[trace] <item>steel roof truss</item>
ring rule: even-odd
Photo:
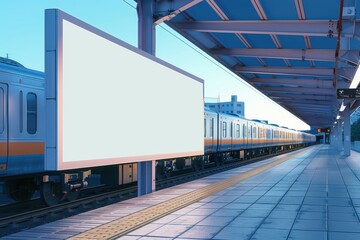
[[[226,48],[224,49],[215,49],[211,51],[212,54],[219,55],[247,57],[273,58],[278,59],[286,59],[305,60],[326,61],[330,61],[335,62],[335,50],[331,49],[258,49],[230,48]],[[339,55],[341,56],[351,51],[340,50]],[[353,51],[358,52],[359,51]]]
[[[177,1],[169,0],[163,0],[161,1],[154,1],[155,5],[155,9],[154,14],[156,18],[154,22],[156,25],[168,20],[172,19],[174,17],[178,14],[184,11],[201,2],[203,1],[201,0],[175,0]]]
[[[259,34],[268,34],[302,36],[313,36],[334,37],[338,35],[337,25],[338,21],[334,20],[269,20],[265,21],[259,20],[261,21],[206,21],[186,22],[178,23],[177,27],[184,30],[190,30],[202,32],[234,33]],[[356,27],[360,22],[346,20],[342,22],[343,29],[342,30],[341,36],[348,37],[354,37],[359,38],[360,33],[359,32],[360,27]]]
[[[264,86],[259,89],[262,91],[266,91],[275,92],[279,91],[282,92],[286,92],[290,93],[295,92],[308,93],[315,94],[332,95],[336,95],[336,92],[334,88],[305,88],[287,87],[274,87]]]
[[[290,85],[302,87],[324,88],[330,88],[333,86],[332,81],[328,80],[310,79],[305,79],[285,78],[253,78],[255,79],[251,79],[248,81],[252,83],[267,84],[273,84],[286,85]]]
[[[250,67],[240,66],[238,65],[233,68],[233,72],[246,73],[263,74],[284,75],[304,76],[325,77],[332,77],[333,75],[333,68],[305,68],[283,67]]]

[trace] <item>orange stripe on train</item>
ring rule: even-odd
[[[7,144],[4,142],[0,142],[0,156],[5,156],[6,151],[7,147]]]
[[[39,154],[44,154],[44,142],[9,142],[8,152],[8,156],[24,155]],[[1,141],[0,146],[0,156],[5,156],[7,143]]]

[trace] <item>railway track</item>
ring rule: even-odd
[[[40,203],[40,199],[35,199],[25,203],[12,204],[4,207],[5,206],[0,207],[0,237],[23,230],[72,216],[83,212],[91,210],[128,199],[132,198],[137,196],[137,186],[132,186],[127,188],[117,189],[112,191],[85,197],[69,202],[62,203],[54,206],[48,207]],[[156,189],[159,190],[176,185],[221,172],[244,165],[289,152],[291,151],[283,151],[283,152],[275,154],[263,156],[243,161],[237,161],[235,160],[221,166],[206,168],[201,171],[187,173],[180,175],[156,181]],[[28,208],[26,204],[31,205]]]

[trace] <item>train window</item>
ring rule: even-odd
[[[243,124],[243,139],[247,138],[246,137],[246,133],[247,131],[246,126],[247,125]]]
[[[32,93],[28,93],[27,96],[27,132],[30,134],[35,134],[37,130],[37,98],[36,94]]]
[[[257,136],[256,131],[256,127],[253,127],[253,131],[252,134],[253,132],[252,138],[256,138]]]
[[[20,91],[19,94],[19,130],[21,134],[23,131],[23,91]]]
[[[240,138],[240,124],[237,124],[236,127],[236,138]]]
[[[5,96],[3,88],[0,87],[0,133],[3,133],[4,132],[5,112],[5,105],[4,107],[5,103]]]
[[[210,137],[213,137],[214,127],[214,118],[211,118],[210,123]]]
[[[223,137],[226,138],[227,134],[227,123],[225,122],[223,122]]]
[[[206,137],[206,119],[204,119],[204,137]]]

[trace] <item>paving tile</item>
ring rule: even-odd
[[[240,217],[236,217],[232,222],[230,222],[228,226],[233,227],[244,227],[257,228],[264,220],[264,218],[247,217],[239,216]]]
[[[152,223],[168,223],[181,216],[183,215],[170,214],[155,221]]]
[[[297,197],[304,197],[306,195],[306,191],[301,191],[291,190],[287,192],[285,196],[294,197],[294,196]]]
[[[238,196],[233,196],[225,195],[227,196],[222,196],[215,199],[210,202],[215,203],[228,203],[232,202],[240,197]]]
[[[210,239],[214,237],[223,227],[209,226],[200,226],[198,225],[191,228],[179,236],[179,238],[183,238],[200,239]]]
[[[250,238],[254,231],[255,233],[256,228],[242,227],[243,228],[229,226],[224,228],[216,235],[215,235],[214,239],[229,240],[239,239],[244,240],[250,239]]]
[[[289,230],[273,229],[259,228],[251,238],[251,240],[255,240],[274,239],[279,240],[283,239],[286,240],[289,232]]]
[[[278,203],[282,197],[283,196],[263,196],[257,200],[256,203],[261,203],[259,204],[265,203],[263,204],[270,203]]]
[[[329,220],[332,221],[353,221],[357,222],[359,221],[357,215],[355,211],[351,212],[329,212],[328,217]]]
[[[163,226],[163,224],[149,223],[151,224],[149,224],[138,229],[129,233],[129,235],[135,235],[142,236],[147,234]]]
[[[170,222],[168,223],[173,224],[180,224],[187,225],[192,224],[194,225],[203,220],[206,216],[194,216],[188,215],[184,215],[177,218]]]
[[[273,210],[268,217],[271,218],[284,218],[295,219],[296,217],[298,212],[297,211],[293,211],[277,210]]]
[[[177,225],[169,224],[163,226],[148,234],[149,237],[167,237],[172,238],[176,237],[180,235],[192,227],[192,225]]]
[[[200,209],[195,209],[188,212],[184,213],[185,214],[193,216],[208,216],[215,212],[216,211],[218,210],[215,208],[198,208]],[[177,213],[176,211],[175,213]]]
[[[228,224],[228,223],[234,219],[234,217],[215,216],[210,216],[208,217],[207,217],[196,224],[197,225],[215,226],[223,227]]]
[[[249,203],[251,204],[258,200],[261,197],[259,196],[244,196],[244,195],[240,197],[233,201],[235,202],[232,203]]]
[[[265,195],[264,193],[264,196],[282,196],[287,192],[284,190],[272,190],[268,191]]]
[[[310,205],[325,205],[326,203],[326,198],[324,197],[310,197],[306,196],[304,200],[303,204]]]
[[[327,233],[324,231],[310,231],[296,230],[292,230],[289,235],[288,239],[291,240],[327,240]],[[343,238],[342,240],[344,240]]]
[[[224,209],[229,209],[244,210],[248,208],[248,207],[252,205],[252,203],[231,203],[227,204],[225,207],[224,205]]]
[[[326,214],[325,212],[321,212],[317,211],[319,212],[309,211],[300,211],[297,217],[299,219],[300,219],[316,220],[317,219],[322,220],[326,219]]]
[[[293,211],[297,211],[299,210],[301,205],[297,204],[278,204],[274,209],[274,210],[278,210]]]
[[[223,216],[236,217],[240,215],[243,211],[244,210],[234,209],[225,209],[224,208],[217,210],[217,211],[210,215],[211,216]]]
[[[242,217],[260,217],[264,218],[268,216],[271,211],[272,210],[260,209],[248,209],[246,210],[242,213],[241,214]]]
[[[331,197],[327,198],[327,204],[330,206],[352,206],[352,204],[350,198],[339,198],[341,197],[335,198],[329,198]]]
[[[302,204],[303,200],[303,197],[296,197],[286,196],[288,197],[283,197],[280,202],[282,204]]]
[[[261,228],[278,229],[282,229],[289,230],[292,228],[294,221],[294,219],[290,219],[272,218],[268,218],[262,223]]]
[[[307,197],[325,197],[327,196],[327,192],[325,191],[309,191],[311,190],[307,191],[306,196]]]
[[[202,205],[199,207],[198,207],[199,209],[206,208],[213,208],[218,209],[223,207],[227,205],[229,203],[223,202],[208,202],[210,203],[206,203]]]
[[[331,232],[331,230],[328,234],[329,237],[328,240],[359,240],[360,238],[360,233],[356,233],[340,232]]]
[[[352,213],[354,212],[354,208],[349,206],[328,206],[328,210],[329,214],[331,212],[348,213]]]
[[[326,223],[325,219],[321,220],[316,220],[300,219],[296,219],[293,228],[295,230],[307,230],[322,231],[326,231]]]
[[[328,230],[334,232],[350,232],[354,233],[355,232],[360,233],[360,223],[358,222],[352,222],[334,221],[328,221]]]

